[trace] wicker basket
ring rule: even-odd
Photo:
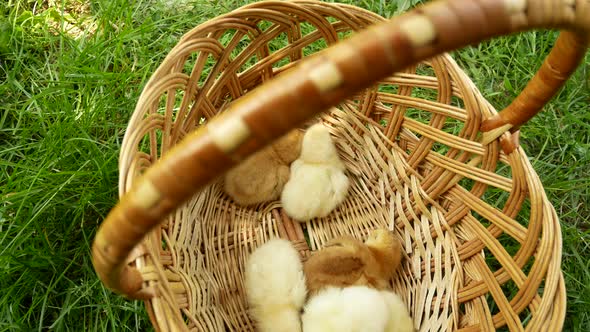
[[[437,1],[388,21],[368,11],[351,6],[302,0],[257,2],[205,23],[188,32],[169,54],[146,85],[127,129],[120,158],[120,201],[100,227],[93,246],[93,263],[105,285],[129,298],[143,299],[156,330],[235,331],[255,330],[246,306],[243,284],[244,263],[252,250],[272,237],[290,238],[304,258],[334,236],[350,234],[363,239],[371,229],[384,226],[396,230],[408,255],[391,284],[408,305],[419,331],[486,331],[504,327],[514,331],[558,331],[565,316],[565,286],[560,268],[561,248],[560,224],[538,177],[518,143],[518,129],[547,103],[584,57],[590,25],[590,1],[518,0]],[[282,211],[279,201],[248,208],[238,207],[223,193],[218,176],[248,155],[317,114],[330,127],[353,184],[347,200],[328,217],[302,224],[291,221]],[[545,26],[564,29],[544,65],[515,102],[499,113],[484,99],[474,85],[446,52],[494,36]]]

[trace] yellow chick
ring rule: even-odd
[[[385,300],[388,306],[388,310],[390,315],[385,331],[390,332],[412,332],[416,331],[413,320],[410,315],[408,309],[406,305],[400,297],[396,294],[392,292],[388,291],[380,291]]]
[[[388,291],[380,291],[364,286],[353,286],[344,288],[330,287],[325,289],[310,299],[306,305],[302,317],[303,332],[414,332],[413,322],[402,300],[395,293]]]
[[[290,171],[289,166],[294,160],[298,158],[301,151],[301,144],[303,136],[303,132],[299,130],[293,130],[272,144],[252,155],[225,174],[224,191],[239,205],[246,206],[276,200],[280,197],[282,191],[290,176]]]
[[[326,287],[343,287],[355,285],[364,285],[379,289],[388,289],[389,281],[399,266],[402,258],[401,244],[391,231],[384,229],[373,230],[365,243],[350,236],[343,236],[332,240],[321,250],[315,253],[305,262],[303,267],[306,278],[309,293],[313,294]]]
[[[280,239],[270,240],[270,241],[256,249],[249,258],[246,265],[245,278],[246,295],[252,317],[256,323],[259,331],[264,332],[301,332],[301,326],[300,315],[307,296],[305,278],[303,273],[301,260],[297,251],[289,241]]]
[[[291,177],[286,184],[281,195],[281,202],[286,213],[292,218],[299,221],[306,221],[318,217],[324,217],[345,200],[349,186],[349,180],[345,174],[345,167],[340,159],[327,127],[321,124],[315,124],[306,131],[303,139],[300,157],[291,164]]]

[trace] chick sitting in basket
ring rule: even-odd
[[[314,124],[304,134],[299,130],[294,130],[279,139],[274,143],[251,156],[226,174],[224,184],[224,190],[238,204],[246,206],[274,200],[280,197],[285,212],[291,217],[299,221],[305,221],[318,217],[325,217],[345,199],[349,186],[349,180],[344,173],[345,169],[344,165],[340,159],[327,127],[321,124]]]
[[[401,245],[389,230],[377,230],[372,232],[368,240],[364,243],[349,237],[336,238],[323,249],[313,254],[306,263],[302,264],[296,250],[288,240],[272,240],[255,250],[250,257],[246,265],[245,287],[250,310],[259,331],[316,332],[410,332],[414,331],[413,322],[401,298],[389,289],[388,282],[398,267],[401,259]]]
[[[303,138],[300,157],[291,164],[291,175],[283,190],[281,197],[282,205],[287,215],[298,221],[305,221],[319,217],[325,217],[340,204],[345,200],[349,186],[349,180],[345,174],[345,167],[340,159],[327,127],[319,123],[310,127],[306,132]]]
[[[282,191],[290,176],[290,172],[289,165],[300,155],[303,132],[296,129],[285,135],[269,146],[254,154],[232,169],[225,174],[224,188],[225,192],[238,204],[245,206],[276,200],[280,197]]]

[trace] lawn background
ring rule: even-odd
[[[97,227],[117,199],[117,158],[125,128],[144,83],[183,33],[200,23],[251,1],[163,0],[5,0],[0,5],[0,324],[0,330],[144,331],[152,328],[141,303],[126,301],[105,289],[97,279],[90,262],[89,248]],[[590,252],[589,246],[590,186],[590,65],[587,57],[585,63],[545,111],[522,129],[521,141],[561,218],[564,241],[563,266],[568,292],[566,331],[583,331],[590,326]],[[556,32],[541,31],[502,38],[454,53],[455,57],[485,96],[500,110],[516,96],[540,65],[555,40]],[[388,17],[420,1],[400,0],[396,1],[347,1]]]

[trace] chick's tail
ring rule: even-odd
[[[252,253],[246,265],[245,285],[251,316],[255,320],[258,331],[297,332],[301,331],[300,313],[303,307],[307,295],[306,283],[301,262],[298,253],[289,241],[274,239],[261,246]]]

